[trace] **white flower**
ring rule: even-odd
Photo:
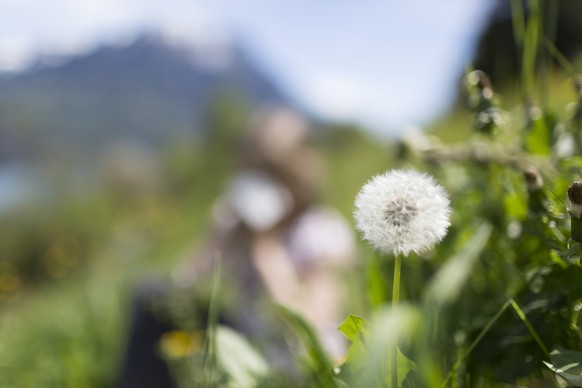
[[[364,185],[356,197],[354,214],[357,228],[362,232],[364,238],[376,249],[386,252],[392,251],[395,255],[401,253],[407,256],[411,251],[421,253],[429,249],[435,244],[443,239],[449,226],[450,204],[446,191],[430,175],[412,170],[392,170],[384,174],[377,175]]]

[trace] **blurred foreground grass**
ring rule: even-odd
[[[78,279],[70,280],[28,295],[22,302],[4,311],[0,323],[0,386],[13,387],[99,387],[111,385],[122,354],[125,309],[123,283],[119,277],[106,279],[96,276],[89,278],[80,275]]]
[[[1,252],[4,265],[0,274],[0,386],[23,387],[107,387],[115,384],[126,345],[132,294],[143,280],[166,278],[179,261],[192,259],[191,254],[207,232],[212,204],[221,192],[225,181],[233,170],[235,155],[232,139],[219,138],[218,143],[206,148],[194,144],[180,145],[165,151],[164,165],[169,177],[165,189],[152,194],[119,191],[116,187],[102,188],[88,196],[77,196],[66,192],[53,201],[15,210],[0,219]],[[353,197],[366,178],[386,168],[394,155],[387,147],[352,127],[320,129],[318,141],[327,168],[323,188],[323,200],[339,208],[346,218],[351,219]]]

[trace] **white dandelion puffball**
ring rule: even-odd
[[[425,252],[444,238],[450,225],[449,219],[450,213],[450,202],[445,189],[441,186],[428,174],[411,170],[391,170],[386,173],[373,177],[361,190],[356,197],[354,214],[357,228],[363,233],[363,238],[369,242],[373,247],[381,251],[407,255],[412,251],[419,253]]]

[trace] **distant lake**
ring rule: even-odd
[[[0,213],[6,212],[20,204],[32,200],[37,196],[40,186],[35,178],[35,174],[22,165],[18,164],[9,164],[5,165],[0,165]]]

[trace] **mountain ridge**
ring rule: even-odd
[[[268,103],[296,106],[272,79],[255,64],[240,43],[224,48],[222,61],[213,63],[192,47],[170,43],[158,36],[142,35],[126,46],[104,46],[84,55],[72,57],[57,66],[36,66],[12,77],[0,79],[0,158],[13,154],[15,145],[21,145],[25,149],[41,147],[55,142],[83,149],[102,148],[120,139],[159,144],[177,136],[200,136],[208,132],[208,109],[218,98],[229,97],[237,99],[249,112],[261,105]]]

